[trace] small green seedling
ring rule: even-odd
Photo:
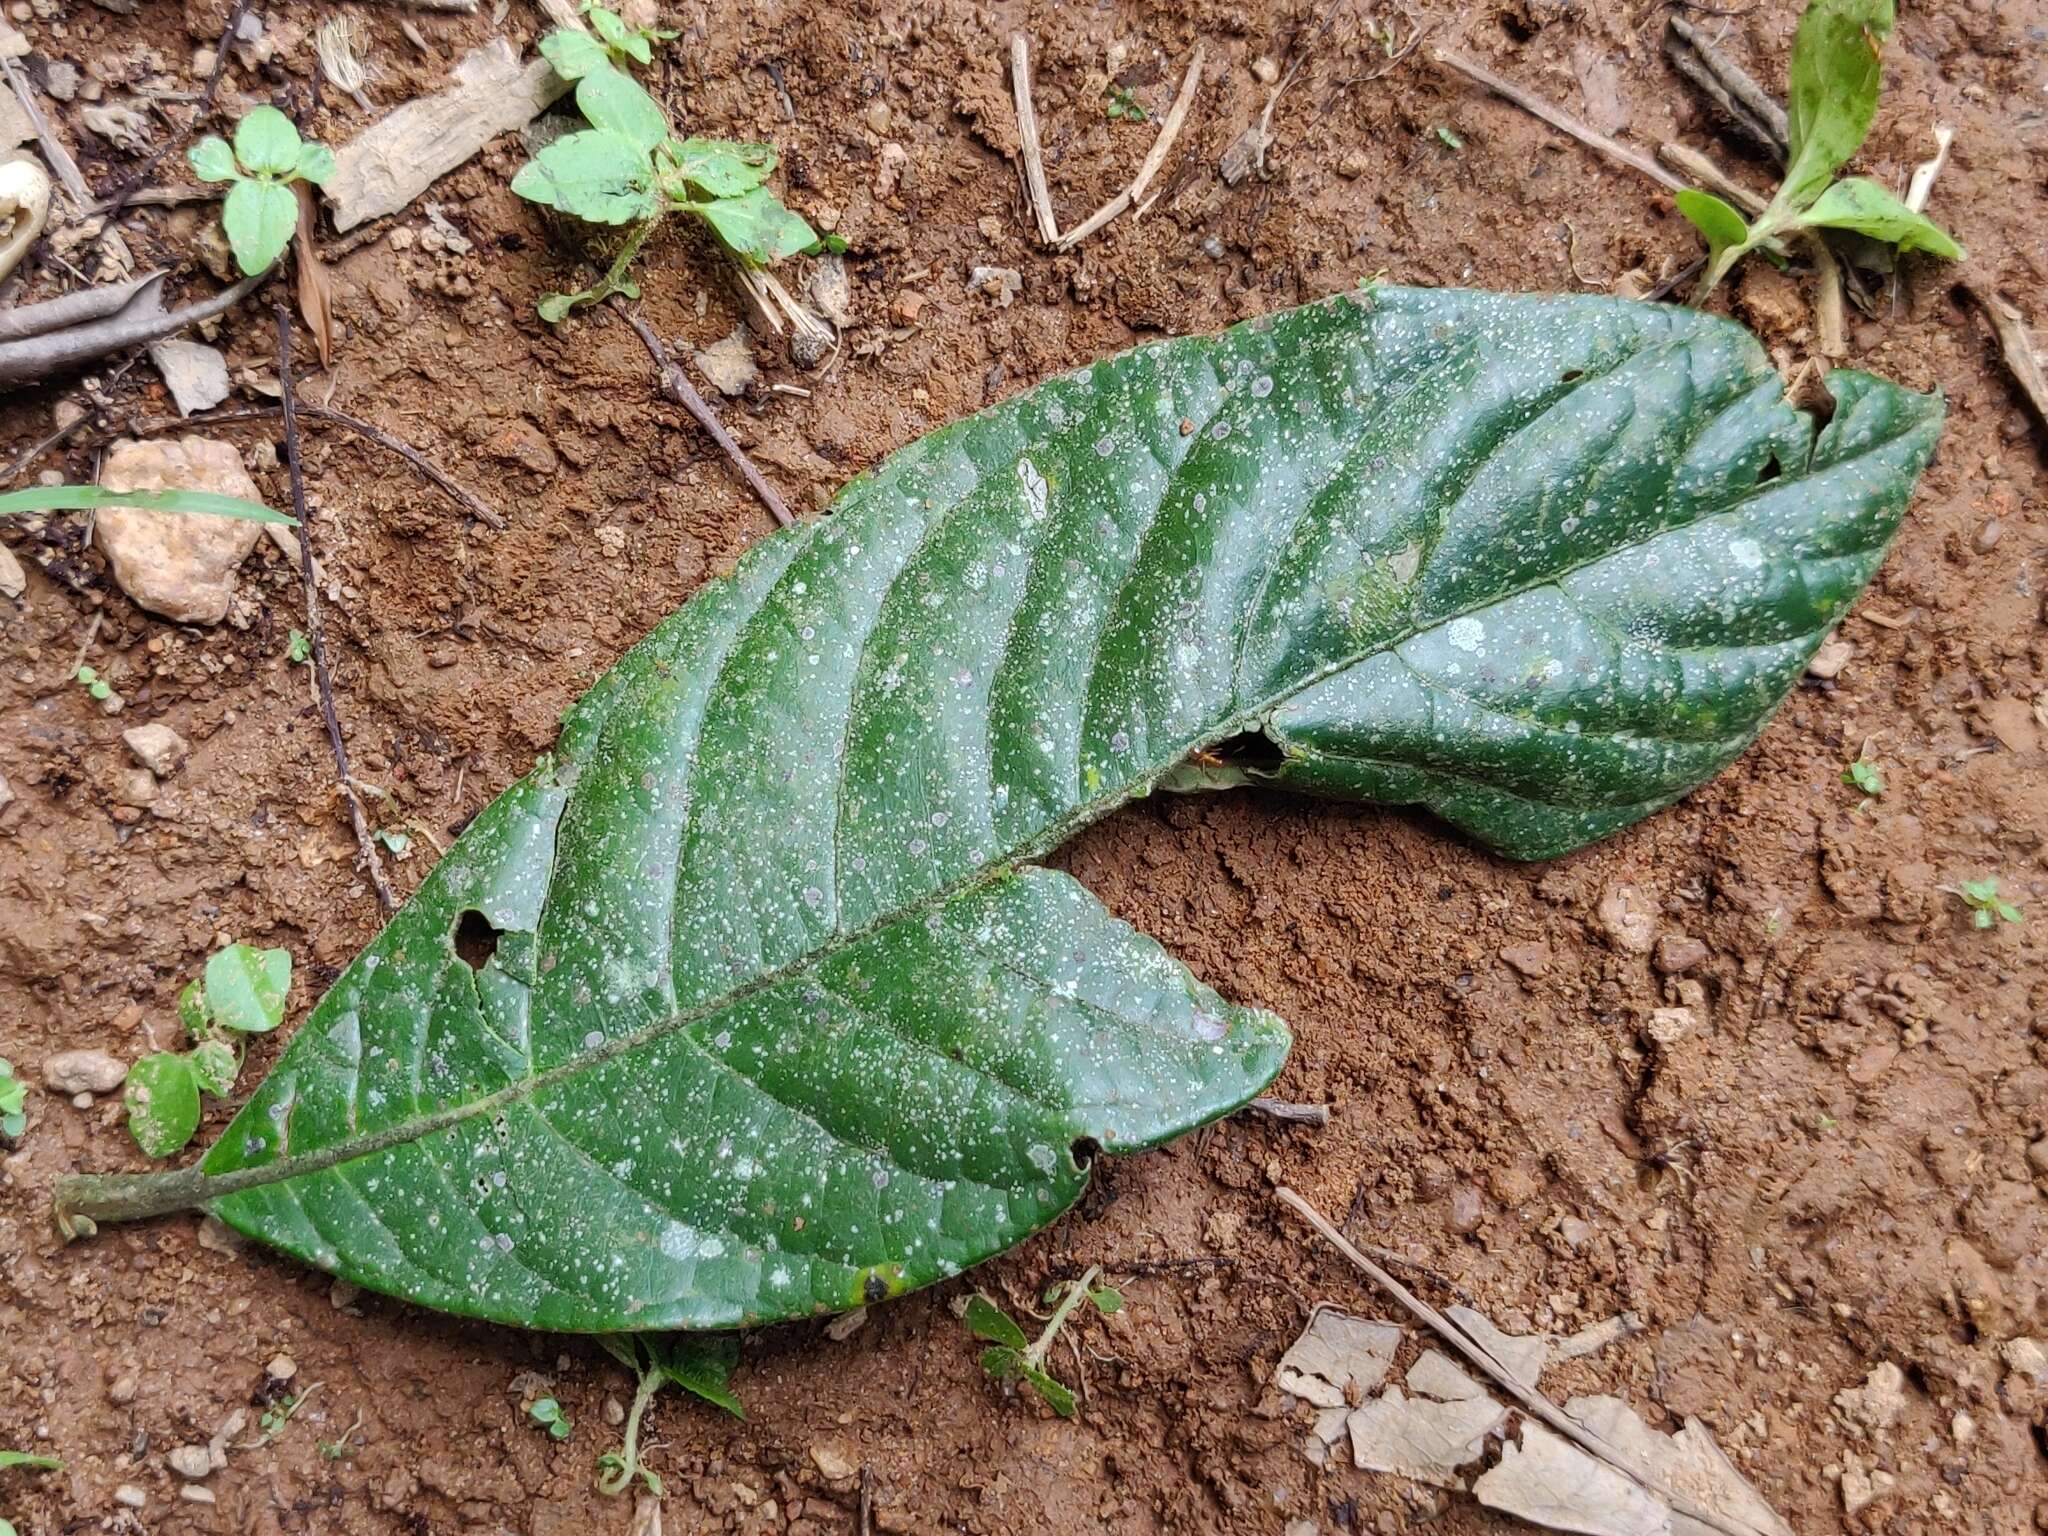
[[[1112,86],[1105,93],[1106,99],[1105,112],[1109,119],[1141,123],[1148,121],[1148,114],[1130,87]]]
[[[11,1142],[18,1140],[25,1132],[25,1085],[15,1076],[12,1062],[0,1056],[0,1136]]]
[[[1842,782],[1858,789],[1868,796],[1879,796],[1885,792],[1885,782],[1877,765],[1869,759],[1860,757],[1846,768],[1842,775]]]
[[[361,1428],[363,1421],[362,1413],[358,1411],[350,1425],[337,1439],[316,1441],[316,1447],[323,1460],[333,1462],[352,1459],[358,1449],[354,1437]]]
[[[260,1437],[257,1443],[258,1448],[269,1445],[279,1438],[285,1429],[305,1404],[320,1387],[321,1383],[315,1382],[300,1392],[280,1397],[262,1412],[259,1418]]]
[[[1803,234],[1818,239],[1820,229],[1855,231],[1904,251],[1923,250],[1952,261],[1963,259],[1964,251],[1950,235],[1874,181],[1855,176],[1835,182],[1835,173],[1860,149],[1874,118],[1881,85],[1881,51],[1895,24],[1894,0],[1811,0],[1799,23],[1790,60],[1787,171],[1773,198],[1752,224],[1724,200],[1694,188],[1676,193],[1676,206],[1708,242],[1710,258],[1693,300],[1701,303],[1744,255],[1757,249],[1781,261],[1786,236]]]
[[[287,635],[286,656],[290,664],[299,665],[309,664],[311,657],[311,647],[309,637],[297,628],[292,628]]]
[[[1101,1267],[1092,1267],[1077,1281],[1053,1285],[1046,1293],[1045,1302],[1055,1308],[1036,1341],[1029,1340],[1017,1323],[980,1292],[968,1298],[965,1320],[970,1332],[990,1345],[979,1358],[985,1373],[1002,1384],[1021,1379],[1058,1415],[1071,1418],[1078,1409],[1074,1393],[1045,1369],[1045,1359],[1074,1308],[1085,1298],[1105,1316],[1123,1308],[1123,1298],[1114,1288],[1094,1286]]]
[[[1462,151],[1465,146],[1464,139],[1452,129],[1445,125],[1437,125],[1434,130],[1436,136],[1445,146],[1454,151]]]
[[[298,225],[299,205],[293,182],[324,183],[336,170],[333,151],[317,143],[303,141],[291,119],[267,104],[253,109],[237,123],[232,144],[211,134],[192,145],[186,156],[198,179],[208,183],[231,182],[221,213],[223,226],[236,261],[245,275],[253,276],[269,269],[281,257]]]
[[[108,714],[118,714],[125,706],[125,699],[90,665],[80,664],[74,674],[74,680]]]
[[[566,27],[544,37],[539,49],[561,78],[574,82],[576,106],[590,127],[564,135],[542,149],[511,181],[515,194],[590,224],[629,228],[609,269],[597,283],[576,293],[546,295],[537,305],[542,318],[552,323],[615,292],[637,298],[639,288],[626,276],[630,264],[664,216],[680,211],[701,220],[744,269],[761,268],[821,245],[816,232],[765,187],[778,157],[772,145],[675,136],[663,107],[621,66],[622,59],[644,64],[651,56],[650,41],[672,34],[631,31],[608,10],[590,6],[594,34]]]
[[[1971,911],[1971,925],[1980,930],[1992,929],[1999,921],[2017,925],[2023,921],[2023,914],[2020,908],[2005,900],[1999,894],[1999,880],[1995,876],[1977,880],[1967,880],[1954,887],[1941,887],[1959,897]]]
[[[573,1424],[554,1397],[541,1397],[527,1406],[528,1416],[538,1425],[544,1427],[551,1438],[557,1441],[567,1441],[573,1433]]]
[[[285,949],[260,950],[237,943],[215,952],[208,960],[201,980],[190,983],[179,996],[178,1015],[194,1046],[183,1052],[158,1052],[140,1059],[130,1071],[124,1096],[131,1133],[146,1155],[167,1157],[184,1147],[199,1127],[201,1091],[220,1097],[230,1092],[239,1073],[246,1036],[274,1031],[282,1021],[290,982],[291,958]]]
[[[649,1404],[664,1385],[675,1385],[744,1420],[744,1408],[729,1384],[739,1360],[739,1339],[733,1334],[692,1335],[686,1334],[650,1335],[600,1335],[598,1342],[615,1358],[637,1374],[636,1393],[627,1417],[622,1448],[598,1457],[598,1491],[612,1497],[625,1491],[637,1476],[657,1499],[665,1495],[661,1478],[639,1463],[638,1441],[641,1422]]]

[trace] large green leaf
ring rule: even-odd
[[[1696,312],[1607,301],[1381,289],[1100,363],[921,440],[845,489],[830,514],[764,541],[620,661],[567,717],[557,750],[481,815],[390,926],[340,978],[201,1168],[152,1180],[74,1182],[59,1206],[102,1218],[203,1202],[234,1226],[365,1285],[455,1311],[561,1330],[716,1327],[844,1307],[946,1276],[1039,1228],[1080,1194],[1087,1152],[1145,1148],[1242,1103],[1278,1069],[1287,1037],[1270,1015],[1226,1005],[1064,875],[1030,865],[1080,826],[1154,787],[1266,778],[1322,791],[1426,805],[1511,855],[1556,854],[1665,805],[1740,753],[1877,565],[1939,429],[1940,402],[1841,371],[1832,421],[1817,436],[1746,333]]]

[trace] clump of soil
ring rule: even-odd
[[[875,1531],[1382,1531],[1482,1523],[1468,1502],[1300,1456],[1304,1419],[1268,1380],[1317,1299],[1373,1310],[1351,1273],[1272,1201],[1285,1181],[1368,1240],[1414,1258],[1510,1331],[1566,1331],[1630,1310],[1646,1328],[1550,1384],[1624,1394],[1657,1425],[1693,1413],[1798,1530],[1842,1520],[1842,1475],[1893,1480],[1858,1526],[2043,1527],[2045,1384],[2024,1341],[2048,1336],[2048,976],[2041,437],[1942,269],[1914,261],[1851,329],[1852,363],[1950,397],[1946,439],[1833,677],[1809,681],[1740,764],[1681,806],[1587,852],[1539,868],[1503,865],[1417,817],[1253,793],[1144,803],[1083,834],[1058,861],[1219,989],[1287,1016],[1300,1042],[1277,1092],[1334,1106],[1321,1130],[1241,1116],[1151,1157],[1106,1166],[1078,1211],[969,1280],[877,1308],[842,1342],[807,1324],[750,1338],[737,1379],[749,1422],[664,1397],[642,1439],[673,1529],[801,1533]],[[1386,275],[1405,282],[1598,291],[1675,272],[1697,249],[1666,197],[1412,58],[1390,72],[1364,18],[1340,13],[1279,105],[1267,175],[1225,188],[1213,167],[1316,26],[1259,1],[1035,13],[1038,97],[1055,203],[1072,223],[1129,179],[1154,130],[1105,115],[1112,81],[1162,111],[1197,38],[1212,71],[1151,210],[1056,258],[1036,249],[1013,162],[1002,27],[974,7],[676,6],[657,78],[688,130],[778,142],[791,204],[848,239],[855,308],[839,358],[809,374],[758,348],[763,378],[725,411],[765,471],[800,508],[937,423],[1156,332],[1208,329]],[[468,520],[394,457],[312,424],[307,464],[355,770],[444,841],[552,739],[559,712],[627,645],[772,525],[683,415],[655,398],[639,341],[607,313],[546,329],[532,307],[576,268],[506,182],[523,155],[511,138],[435,187],[431,200],[335,260],[336,364],[302,388],[402,435],[507,516],[502,533]],[[0,1170],[0,1445],[62,1455],[63,1472],[5,1475],[0,1508],[24,1530],[623,1532],[632,1513],[590,1487],[623,1373],[588,1343],[466,1325],[359,1294],[178,1217],[62,1248],[47,1221],[48,1189],[66,1171],[139,1165],[113,1100],[82,1107],[35,1089],[27,1134]],[[259,548],[225,626],[179,628],[132,606],[67,517],[7,539],[29,571],[26,595],[0,610],[0,1050],[34,1081],[47,1055],[86,1046],[130,1060],[174,1032],[175,993],[221,936],[292,948],[304,1003],[378,927],[303,671],[285,656],[299,591],[282,553]],[[1886,105],[1861,169],[1898,185],[1940,120],[1961,130],[1933,208],[1971,250],[1974,273],[2044,316],[2035,60],[2048,4],[1913,7],[1889,51]],[[1420,12],[1448,40],[1578,110],[1588,80],[1634,144],[1684,136],[1764,186],[1657,58],[1661,12],[1531,3]],[[17,6],[35,81],[74,63],[105,97],[195,88],[225,5]],[[976,1283],[1020,1307],[1098,1262],[1129,1304],[1074,1325],[1085,1410],[1064,1422],[991,1386],[949,1305]],[[491,18],[363,7],[378,110],[439,84]],[[640,273],[656,328],[692,349],[726,337],[742,315],[705,250],[659,243]],[[318,6],[263,6],[263,37],[226,71],[229,113],[284,90],[304,101]],[[1812,348],[1804,289],[1759,265],[1730,297],[1790,368]],[[203,204],[123,220],[135,266],[197,262],[212,212]],[[174,725],[192,753],[140,806],[120,730],[143,720]],[[217,335],[247,399],[275,375],[267,305],[232,312]],[[1795,6],[1714,20],[1729,48],[1780,78]],[[88,90],[43,101],[103,189],[141,163],[83,125]],[[25,450],[87,386],[71,380],[0,403],[7,452]],[[94,372],[113,427],[169,410],[148,364]],[[1995,872],[2027,921],[1979,933],[1943,887]],[[1902,1403],[1882,1424],[1836,1404],[1884,1361],[1903,1367]],[[226,427],[274,504],[283,499],[272,424]],[[166,1459],[241,1414],[221,1467],[189,1485]],[[91,624],[90,661],[128,701],[110,718],[67,678]],[[308,127],[337,143],[368,119],[330,88]],[[37,464],[90,479],[98,449],[87,432]],[[544,1390],[578,1426],[556,1443],[521,1411]],[[1840,775],[1867,748],[1887,786],[1867,802]],[[1022,274],[1013,303],[968,287],[981,265]],[[260,1412],[290,1395],[305,1402],[265,1445]],[[423,837],[393,873],[408,890],[433,857]],[[522,4],[502,29],[529,45],[543,23]],[[21,290],[36,298],[73,280],[46,265]]]

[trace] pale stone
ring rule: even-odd
[[[96,514],[95,537],[110,561],[116,584],[141,606],[181,623],[216,624],[226,617],[233,595],[236,570],[261,536],[262,524],[254,520],[133,508],[104,508]],[[190,435],[177,441],[116,442],[109,452],[99,482],[108,489],[126,491],[175,489],[208,492],[261,502],[262,497],[233,444]]]

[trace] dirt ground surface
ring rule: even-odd
[[[1616,1391],[1663,1428],[1695,1414],[1798,1531],[2048,1531],[2048,1390],[2019,1340],[2048,1336],[2048,812],[2043,439],[1948,270],[1915,261],[1849,320],[1849,362],[1949,397],[1948,430],[1883,574],[1841,631],[1847,664],[1802,686],[1751,753],[1684,804],[1589,851],[1540,867],[1495,861],[1423,817],[1254,793],[1154,799],[1091,829],[1058,862],[1229,996],[1277,1009],[1299,1036],[1277,1093],[1333,1107],[1323,1129],[1241,1115],[1157,1154],[1107,1165],[1072,1215],[974,1276],[874,1309],[843,1342],[802,1324],[750,1335],[736,1379],[747,1423],[668,1395],[648,1431],[670,1531],[825,1532],[877,1531],[1367,1532],[1495,1527],[1469,1498],[1302,1457],[1307,1414],[1269,1381],[1315,1300],[1391,1315],[1272,1195],[1283,1182],[1514,1331],[1561,1332],[1632,1312],[1642,1331],[1547,1377],[1553,1392]],[[62,1472],[0,1475],[0,1510],[24,1532],[625,1532],[635,1512],[590,1486],[629,1380],[589,1342],[458,1323],[364,1294],[173,1217],[62,1246],[47,1209],[61,1174],[143,1166],[113,1095],[82,1109],[41,1087],[43,1059],[72,1046],[133,1058],[176,1035],[175,993],[225,937],[291,949],[294,1022],[379,925],[289,630],[304,623],[296,574],[267,542],[248,559],[226,624],[183,628],[134,607],[68,514],[7,531],[29,583],[0,619],[0,1044],[30,1084],[27,1133],[0,1167],[0,1445],[63,1456]],[[1342,290],[1367,277],[1520,290],[1639,291],[1698,253],[1667,195],[1380,39],[1415,23],[1641,147],[1685,139],[1761,188],[1769,178],[1669,69],[1660,4],[1514,0],[1471,6],[809,4],[674,5],[656,79],[688,131],[777,141],[789,201],[848,240],[854,314],[836,360],[810,373],[761,343],[762,380],[723,411],[767,474],[801,510],[931,427],[1151,335],[1208,329]],[[359,774],[444,841],[551,742],[559,713],[625,648],[772,525],[684,414],[654,397],[646,354],[615,315],[542,326],[532,305],[578,268],[507,182],[523,153],[510,134],[397,218],[335,262],[336,358],[303,391],[396,431],[505,514],[503,532],[469,519],[395,457],[314,423],[307,451],[340,707]],[[1949,0],[1905,6],[1863,172],[1898,187],[1944,121],[1960,132],[1931,208],[1970,249],[1969,271],[2048,317],[2048,3]],[[182,126],[196,90],[227,13],[223,0],[21,0],[27,81],[77,65],[76,99],[36,96],[99,190],[142,163],[86,125],[88,109],[136,100],[153,143]],[[453,60],[495,32],[529,47],[547,24],[526,0],[477,12],[258,2],[263,36],[227,66],[222,107],[305,102],[319,17],[349,10],[366,26],[376,111],[444,83]],[[1105,116],[1112,82],[1159,114],[1199,40],[1209,64],[1156,206],[1055,257],[1030,236],[1002,58],[1014,28],[1031,32],[1054,201],[1069,225],[1129,179],[1155,129]],[[1123,1287],[1124,1311],[1077,1324],[1088,1400],[1071,1422],[991,1384],[952,1308],[974,1283],[1017,1305],[1097,1262]],[[106,417],[33,465],[84,481],[115,429],[170,413],[153,368],[116,363],[0,401],[0,449],[23,452],[97,387]],[[646,311],[664,337],[704,347],[741,316],[720,268],[694,240],[663,238],[642,266]],[[1725,298],[1793,371],[1814,352],[1809,276],[1752,264]],[[126,214],[128,253],[204,294],[204,204]],[[1797,6],[1770,0],[1692,16],[1768,81],[1781,81]],[[276,387],[270,306],[248,302],[218,326],[245,406]],[[122,729],[166,721],[194,744],[190,761],[138,807]],[[1216,163],[1294,59],[1263,175],[1226,187]],[[1904,1369],[1903,1404],[1889,1424],[1861,1422],[1833,1401],[1887,1361]],[[1945,886],[1994,873],[2026,921],[1980,933]],[[197,1504],[165,1462],[247,1411]],[[280,1353],[309,1395],[271,1442],[257,1423]],[[273,420],[222,428],[280,504]],[[369,117],[329,87],[309,129],[339,144]],[[557,1445],[520,1410],[545,1383],[578,1425]],[[110,718],[68,676],[81,653],[127,700]],[[1843,1471],[1893,1479],[1883,1498],[1845,1516]],[[9,296],[39,298],[79,282],[47,258]],[[1014,303],[968,288],[974,266],[1015,268]],[[1841,774],[1866,747],[1886,785],[1868,801]],[[434,857],[420,837],[393,877],[409,890]],[[256,1046],[241,1092],[275,1059],[275,1037]]]

